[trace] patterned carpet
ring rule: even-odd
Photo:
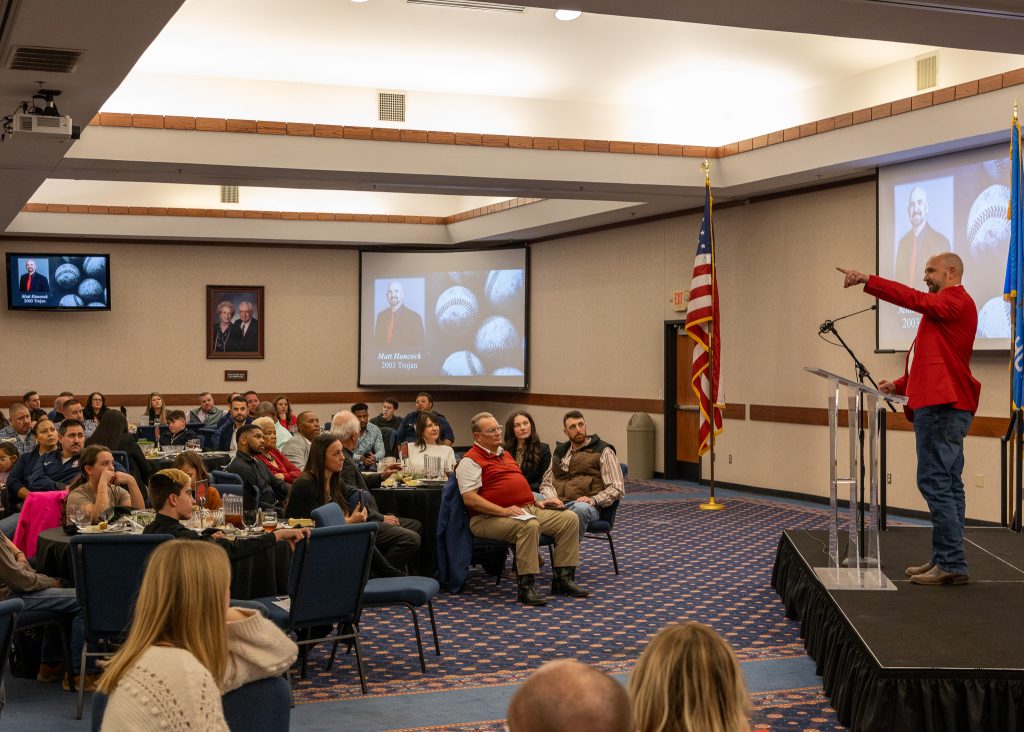
[[[802,657],[805,653],[795,623],[787,620],[769,580],[778,538],[783,528],[818,528],[825,524],[825,511],[752,498],[731,498],[725,511],[708,513],[697,510],[704,492],[677,485],[652,481],[627,483],[627,494],[653,493],[643,500],[622,502],[614,531],[621,575],[614,575],[606,543],[585,540],[577,580],[594,593],[588,599],[553,598],[545,608],[527,608],[516,602],[511,567],[499,587],[480,568],[473,568],[463,594],[438,596],[435,603],[443,656],[427,653],[428,674],[419,673],[409,613],[390,608],[365,611],[361,628],[370,695],[384,696],[518,683],[540,664],[553,658],[572,657],[614,673],[628,673],[650,637],[666,624],[694,619],[711,625],[731,643],[741,661]],[[757,725],[774,729],[841,729],[819,689],[797,689],[756,696]],[[331,672],[324,671],[322,650],[312,651],[308,679],[295,682],[297,704],[360,696],[353,656],[340,656]],[[437,729],[502,729],[500,720],[492,724],[454,725]],[[429,648],[429,619],[421,618]],[[550,567],[542,569],[545,586],[550,580]],[[674,493],[659,501],[657,493]]]

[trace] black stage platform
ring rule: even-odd
[[[853,730],[949,730],[1024,730],[1024,537],[1002,528],[971,528],[964,533],[971,583],[959,586],[924,587],[912,584],[904,573],[905,567],[925,563],[930,555],[930,527],[900,527],[881,533],[882,570],[898,586],[896,591],[826,591],[811,568],[827,565],[827,531],[788,530],[781,537],[771,583],[784,600],[787,616],[799,620],[806,647],[841,722]]]

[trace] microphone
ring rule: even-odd
[[[819,327],[819,334],[823,334],[832,330],[834,323],[839,321],[865,312],[877,310],[877,305],[872,305],[870,307],[847,314],[836,318],[832,320],[825,320]]]

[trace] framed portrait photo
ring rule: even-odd
[[[206,289],[206,338],[208,359],[264,358],[264,331],[265,303],[263,286],[230,286],[208,285]]]

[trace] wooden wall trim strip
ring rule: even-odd
[[[447,216],[419,216],[317,212],[279,211],[259,211],[255,210],[151,207],[49,203],[35,202],[26,204],[21,210],[28,213],[110,215],[139,216],[165,216],[199,218],[220,218],[347,222],[403,224],[447,225],[543,201],[541,198],[513,198],[497,203],[472,209]]]
[[[750,421],[756,421],[815,426],[828,426],[827,408],[792,407],[773,405],[750,404]],[[998,438],[1005,434],[1009,421],[1008,417],[975,416],[968,433],[971,436]],[[913,427],[901,411],[897,413],[888,412],[886,422],[887,430],[906,432],[912,431]],[[845,428],[847,424],[847,410],[840,410],[840,426]]]
[[[92,118],[89,125],[144,129],[297,136],[422,144],[466,145],[565,152],[650,155],[667,157],[722,158],[874,121],[1024,84],[1024,68],[844,113],[716,147],[685,144],[500,135],[481,133],[452,132],[284,122],[101,112]]]
[[[443,402],[494,402],[526,405],[625,412],[646,412],[657,415],[664,412],[664,400],[654,399],[577,395],[569,395],[499,391],[451,391],[431,390],[436,402],[443,412]],[[402,405],[413,405],[418,391],[378,390],[361,391],[311,392],[284,392],[291,402],[298,404],[347,404],[366,402],[372,405],[388,397],[395,397]],[[148,394],[106,394],[107,403],[112,406],[143,407],[147,404]],[[174,393],[164,392],[165,403],[173,405],[198,405],[198,393]],[[746,404],[729,404],[724,413],[725,418],[742,420],[746,418]],[[21,399],[20,395],[0,395],[0,407],[5,408]],[[229,392],[212,392],[219,407],[225,404]],[[56,395],[42,394],[41,399],[45,409],[49,410]],[[281,392],[259,391],[261,398],[269,400],[279,396]],[[80,400],[86,398],[87,392],[79,395]],[[244,392],[247,388],[238,390]]]

